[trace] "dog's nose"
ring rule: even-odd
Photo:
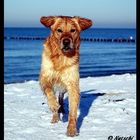
[[[64,39],[63,42],[64,47],[65,46],[70,45],[70,39]]]

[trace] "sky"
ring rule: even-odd
[[[79,16],[87,18],[90,18],[93,22],[93,27],[100,28],[135,28],[136,26],[136,0],[4,0],[4,26],[7,27],[43,27],[43,26],[40,22],[41,15],[42,16],[58,15],[73,16]]]

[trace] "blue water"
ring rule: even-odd
[[[105,76],[115,74],[136,73],[136,43],[127,43],[105,42],[83,42],[82,40],[80,50],[80,77],[97,76]],[[43,46],[43,40],[4,40],[4,82],[6,83],[19,82],[23,82],[29,80],[38,80],[41,62],[41,57]],[[131,35],[135,40],[136,36],[136,29],[96,29],[88,29],[81,33],[81,37],[90,38],[129,38]],[[49,34],[49,30],[42,28],[4,28],[4,36],[15,36],[13,37],[20,36],[40,37],[44,37]]]

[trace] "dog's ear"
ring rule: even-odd
[[[93,22],[89,19],[78,17],[78,23],[81,29],[81,30],[85,30],[92,26]]]
[[[41,17],[40,21],[43,25],[47,27],[51,27],[55,22],[55,17],[54,16],[50,16],[46,17],[42,16],[44,17]]]

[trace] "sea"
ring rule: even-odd
[[[41,63],[41,58],[43,47],[44,40],[28,39],[30,40],[24,39],[9,39],[12,37],[16,38],[17,37],[27,37],[32,38],[37,37],[41,38],[42,37],[46,37],[50,34],[50,30],[47,28],[4,28],[4,38],[5,36],[4,43],[4,83],[9,84],[7,83],[12,83],[23,82],[31,80],[38,80],[40,71]],[[110,75],[115,74],[136,73],[136,42],[117,42],[111,41],[113,42],[101,41],[87,41],[81,40],[80,53],[80,78],[87,77],[107,76]],[[101,28],[91,28],[81,32],[81,38],[95,39],[117,39],[119,38],[132,39],[136,40],[136,29]]]

